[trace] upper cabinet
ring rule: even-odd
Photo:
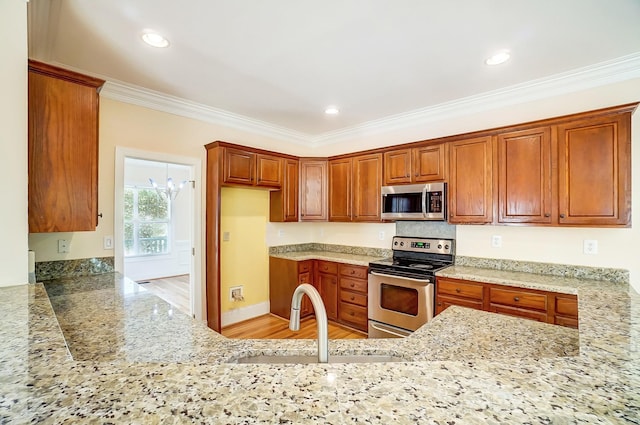
[[[50,232],[94,231],[98,223],[98,129],[99,100],[98,93],[105,81],[30,60],[28,70],[28,200],[29,232]]]
[[[435,181],[443,181],[446,177],[446,158],[447,145],[443,143],[427,146],[412,148],[392,150],[384,153],[384,185],[408,184]]]
[[[294,159],[284,159],[283,175],[282,180],[282,186],[281,190],[274,191],[270,191],[270,222],[294,222],[298,221],[299,163],[299,161]]]
[[[558,126],[558,162],[559,212],[558,223],[564,225],[585,225],[596,226],[629,225],[631,209],[631,113],[583,119]]]
[[[449,202],[449,222],[457,224],[468,223],[490,223],[493,218],[492,210],[493,206],[492,198],[493,194],[492,188],[493,182],[493,151],[492,136],[466,139],[451,142],[449,148],[450,152],[448,196]]]
[[[543,223],[548,224],[552,222],[552,183],[551,132],[549,126],[527,130],[510,132],[501,134],[497,137],[498,151],[498,220],[501,223]]]
[[[380,189],[382,185],[382,153],[377,153],[345,158],[334,159],[329,161],[329,221],[355,221],[380,222]]]
[[[303,159],[300,160],[300,221],[326,221],[328,218],[328,198],[327,169],[328,161],[325,159]]]
[[[235,184],[256,186],[280,188],[282,185],[283,174],[282,173],[283,160],[281,157],[245,150],[229,147],[225,147],[223,157],[223,182],[226,184]]]

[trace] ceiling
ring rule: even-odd
[[[612,64],[640,58],[640,0],[455,0],[275,0],[191,0],[187,2],[152,0],[31,0],[29,4],[29,57],[105,78],[119,87],[186,101],[230,117],[245,119],[292,131],[303,137],[313,137],[396,117],[535,81],[550,81],[555,77],[603,63]],[[142,43],[141,34],[150,28],[169,38],[170,46],[163,50]],[[490,68],[484,60],[502,48],[511,51],[511,61]],[[323,112],[328,105],[338,106],[341,114],[330,116]]]

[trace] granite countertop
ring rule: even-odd
[[[385,258],[382,256],[357,254],[329,251],[314,250],[312,251],[298,251],[278,253],[273,253],[269,256],[288,259],[296,261],[313,260],[322,260],[362,266],[367,266],[370,262]]]
[[[212,331],[118,274],[61,279],[42,284],[0,288],[0,306],[4,312],[0,325],[0,423],[119,423],[134,424],[212,423],[249,424],[253,423],[332,424],[378,423],[415,424],[640,423],[640,297],[626,285],[454,266],[442,272],[448,276],[551,290],[559,289],[578,294],[580,330],[452,306],[406,339],[329,341],[330,354],[392,354],[407,360],[399,363],[282,365],[229,363],[241,356],[260,354],[315,354],[315,340],[230,340]]]

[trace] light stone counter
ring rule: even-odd
[[[308,424],[418,424],[594,424],[640,423],[640,296],[628,291],[628,285],[554,277],[550,280],[532,274],[516,278],[503,272],[454,266],[445,272],[452,277],[492,279],[515,285],[578,292],[580,331],[458,307],[449,308],[410,337],[402,340],[347,340],[330,342],[330,354],[366,353],[393,354],[407,359],[407,363],[302,365],[258,365],[226,363],[244,355],[266,353],[315,354],[315,340],[229,340],[185,316],[128,279],[112,274],[47,282],[47,292],[42,284],[0,288],[0,306],[4,314],[0,324],[0,423],[165,424],[192,423],[233,424],[273,423]]]
[[[312,260],[322,260],[342,263],[363,266],[367,266],[370,262],[384,258],[379,256],[344,253],[329,251],[300,251],[298,252],[291,252],[272,254],[269,256],[297,261]]]

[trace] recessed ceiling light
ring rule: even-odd
[[[325,114],[330,115],[335,115],[339,113],[339,109],[337,107],[333,106],[330,106],[325,109]]]
[[[488,65],[496,65],[501,64],[507,61],[510,57],[510,53],[507,51],[502,51],[500,52],[495,54],[487,59],[486,59],[485,63]]]
[[[159,34],[154,32],[145,32],[142,36],[142,40],[149,45],[155,47],[161,48],[165,48],[169,46],[169,42],[166,38]]]

